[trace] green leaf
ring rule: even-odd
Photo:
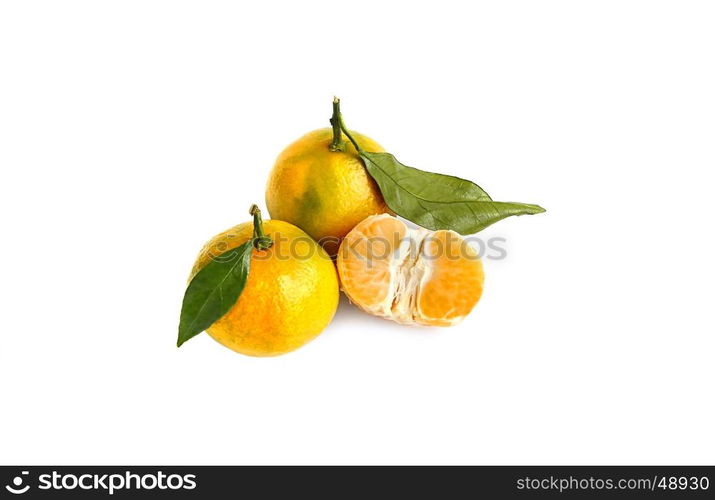
[[[248,277],[254,240],[252,239],[238,247],[211,260],[192,279],[184,295],[181,313],[177,346],[181,346],[185,342],[208,328],[216,321],[226,314],[237,301],[245,287]]]
[[[478,186],[470,181],[450,176],[428,172],[403,165],[390,153],[359,152],[369,173],[377,183],[388,206],[397,214],[421,226],[431,230],[446,229],[454,230],[461,234],[473,234],[506,217],[545,212],[543,208],[537,205],[507,202],[495,202]]]
[[[369,163],[373,165],[375,169],[381,170],[405,190],[421,198],[428,199],[439,199],[446,202],[469,200],[491,200],[490,196],[479,186],[471,181],[452,176],[424,171],[401,164],[392,154],[388,153],[363,152],[359,153],[368,167],[368,171],[372,174]]]

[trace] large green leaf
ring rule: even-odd
[[[240,246],[222,255],[220,259],[212,259],[192,279],[184,295],[181,313],[177,346],[181,346],[186,341],[205,330],[229,311],[237,301],[246,284],[249,272],[253,245],[253,238]]]
[[[361,151],[360,155],[364,162],[369,174],[375,179],[388,206],[397,214],[421,226],[431,230],[450,229],[462,234],[473,234],[506,217],[545,212],[543,208],[537,205],[507,202],[495,202],[477,185],[469,181],[455,177],[423,171],[403,165],[392,154]]]
[[[439,199],[446,202],[469,200],[491,200],[490,196],[479,186],[473,182],[453,176],[419,170],[402,164],[391,153],[375,153],[362,151],[361,155],[366,164],[371,163],[376,168],[381,170],[403,189],[421,198],[428,199]]]

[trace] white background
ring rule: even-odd
[[[0,210],[2,214],[0,298],[0,462],[39,464],[690,464],[715,462],[713,172],[715,168],[715,11],[711,2],[649,1],[361,2],[7,1],[0,8]],[[462,325],[449,329],[410,328],[369,317],[344,302],[326,332],[303,349],[279,358],[255,359],[235,354],[203,335],[175,348],[180,306],[189,269],[205,239],[248,218],[248,205],[263,202],[266,176],[280,150],[305,132],[327,125],[332,95],[339,94],[348,126],[375,138],[407,164],[476,180],[498,200],[542,203],[547,214],[504,220],[481,235],[507,238],[507,259],[485,261],[486,287],[482,302]]]

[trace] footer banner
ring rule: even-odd
[[[482,493],[488,498],[514,497],[531,498],[587,498],[714,497],[715,467],[689,466],[618,467],[612,466],[482,466],[468,467],[338,466],[156,466],[2,466],[0,470],[0,498],[231,498],[248,497],[265,498],[301,496],[338,499],[345,496],[370,498],[387,496],[402,497],[413,494],[423,497],[446,498],[479,497]]]

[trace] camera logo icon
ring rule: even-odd
[[[12,481],[12,485],[6,485],[5,487],[9,492],[17,495],[26,493],[30,489],[29,485],[22,486],[23,484],[24,478],[23,476],[29,475],[29,471],[22,471],[21,475],[14,477]]]

